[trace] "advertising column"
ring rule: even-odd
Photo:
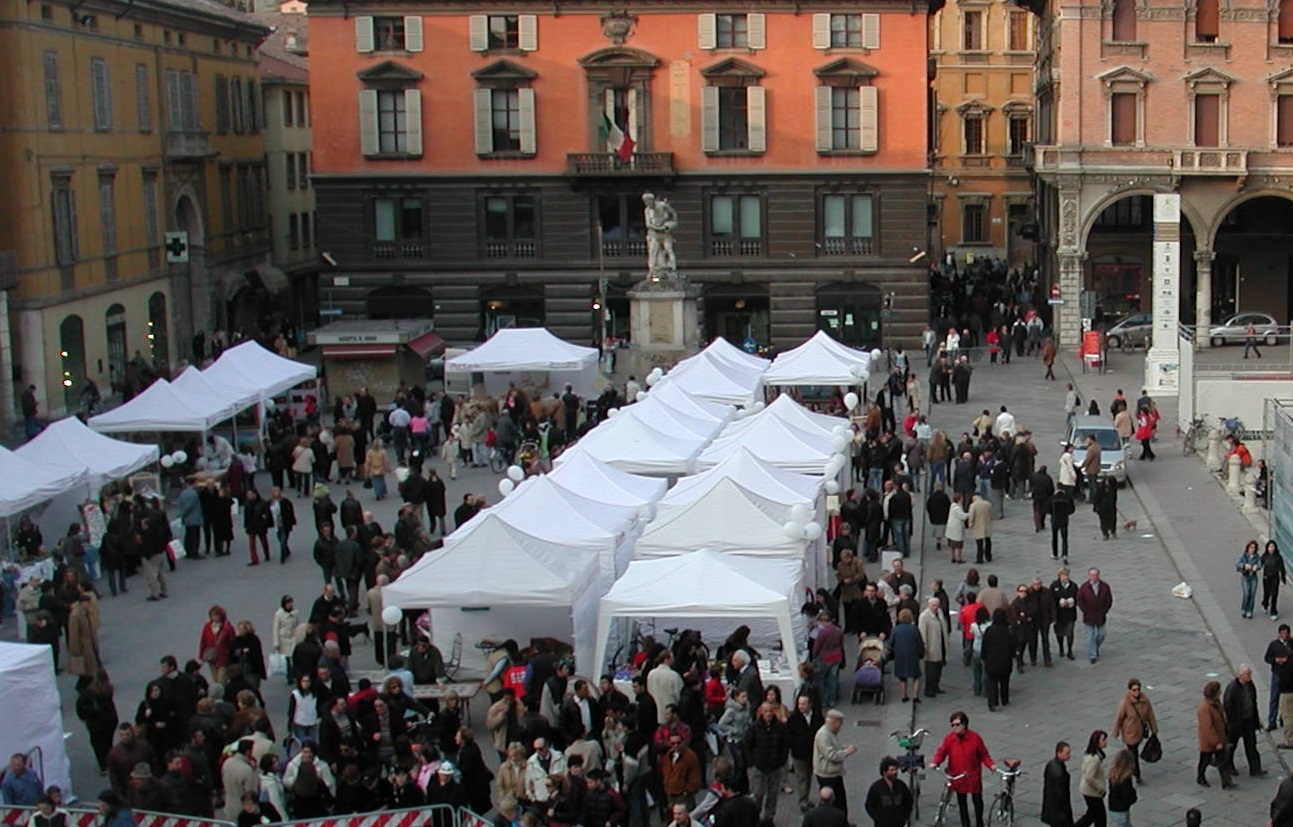
[[[1178,333],[1180,280],[1180,195],[1175,193],[1153,195],[1153,258],[1151,308],[1153,322],[1151,346],[1146,357],[1146,374],[1145,385],[1152,395],[1177,395],[1179,388],[1180,358]]]

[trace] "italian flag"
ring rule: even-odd
[[[630,160],[635,148],[635,142],[631,136],[622,130],[603,111],[603,123],[601,131],[612,151],[620,159],[626,162]]]

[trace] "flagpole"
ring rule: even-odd
[[[607,284],[604,263],[604,245],[603,226],[599,216],[596,227],[597,233],[597,256],[599,276],[598,283],[598,297],[595,304],[599,317],[600,340],[604,346],[607,332],[606,323],[607,311],[606,300]]]

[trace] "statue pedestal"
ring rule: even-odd
[[[641,379],[653,368],[659,366],[667,369],[679,360],[694,353],[699,348],[700,336],[697,312],[700,289],[681,279],[670,279],[655,281],[648,280],[629,291],[631,340],[627,371]]]

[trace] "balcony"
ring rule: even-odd
[[[566,175],[574,177],[586,178],[593,177],[672,177],[675,173],[672,152],[642,153],[635,153],[627,160],[620,159],[617,155],[607,152],[595,152],[593,153],[568,153]]]
[[[1169,149],[1116,146],[1097,148],[1066,147],[1028,144],[1025,148],[1024,166],[1039,175],[1052,175],[1062,173],[1103,172],[1155,174],[1169,174],[1183,176],[1233,176],[1242,177],[1248,174],[1248,149],[1206,148]]]
[[[184,130],[186,131],[166,131],[165,136],[165,158],[172,161],[191,161],[207,159],[214,157],[219,153],[209,144],[209,132]]]
[[[1206,148],[1175,150],[1173,163],[1176,173],[1184,175],[1234,175],[1243,176],[1247,175],[1247,150]]]
[[[637,239],[604,239],[602,243],[602,255],[607,258],[621,258],[625,257],[638,258],[645,258],[647,254],[647,244],[645,240]]]
[[[717,257],[728,257],[739,256],[744,257],[761,256],[764,252],[761,238],[743,238],[739,239],[723,238],[721,239],[712,239],[710,243],[710,255]]]
[[[824,256],[868,256],[874,254],[873,239],[868,237],[852,237],[848,238],[835,236],[825,237],[820,247],[820,254]]]
[[[374,243],[372,250],[373,257],[379,259],[420,259],[425,257],[425,244],[421,241],[390,241]]]
[[[485,257],[491,259],[531,259],[537,257],[537,243],[532,240],[518,240],[508,241],[495,240],[486,242],[484,247]]]

